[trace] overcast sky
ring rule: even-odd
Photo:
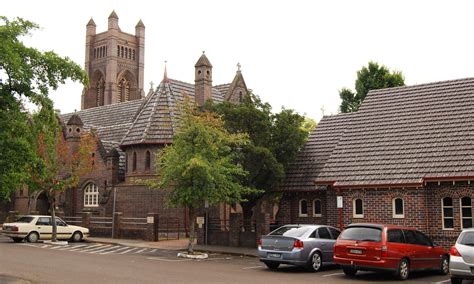
[[[164,60],[168,61],[168,74],[171,78],[194,83],[194,65],[204,49],[213,66],[213,85],[232,82],[239,61],[248,87],[279,111],[282,105],[319,120],[323,105],[326,114],[337,113],[340,102],[337,91],[345,86],[353,89],[357,71],[370,60],[379,62],[394,70],[402,71],[408,85],[474,76],[474,8],[473,1],[302,1],[272,1],[268,0],[212,1],[197,0],[149,1],[130,0],[126,1],[83,0],[79,1],[31,1],[3,1],[0,14],[9,17],[21,17],[35,22],[43,28],[33,33],[33,37],[25,40],[27,44],[42,50],[53,50],[63,56],[67,56],[84,67],[85,32],[87,23],[92,16],[97,26],[97,33],[107,30],[107,19],[112,10],[116,11],[122,31],[134,34],[136,24],[141,18],[146,27],[145,50],[145,90],[149,89],[149,81],[160,82],[163,76]],[[69,82],[52,95],[56,106],[63,113],[80,109],[81,84]]]

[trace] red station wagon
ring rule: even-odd
[[[334,262],[341,265],[345,274],[351,276],[356,274],[358,270],[377,271],[392,271],[399,279],[404,280],[408,278],[410,271],[419,270],[436,270],[443,274],[449,273],[449,263],[448,252],[443,248],[435,244],[424,234],[414,229],[388,225],[368,224],[350,224],[339,236],[334,247]]]

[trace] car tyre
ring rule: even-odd
[[[441,260],[439,274],[443,275],[447,275],[449,272],[449,260],[448,256],[444,255]]]
[[[83,238],[83,236],[81,232],[77,231],[75,232],[74,232],[71,238],[72,241],[75,242],[81,242]]]
[[[322,257],[320,253],[318,252],[314,252],[311,256],[311,257],[307,266],[307,269],[312,272],[317,272],[321,270],[322,266]]]
[[[23,238],[14,237],[14,238],[11,239],[16,243],[19,243],[23,241]]]
[[[36,232],[32,232],[30,233],[29,233],[27,237],[27,241],[31,243],[36,243],[39,239],[39,234]]]
[[[280,263],[268,261],[266,261],[264,262],[267,267],[272,270],[274,270],[278,269],[278,268],[280,264]]]
[[[350,276],[355,276],[357,272],[357,269],[350,267],[344,267],[342,268],[345,275]]]
[[[408,279],[410,271],[410,268],[408,260],[405,258],[399,262],[399,264],[396,273],[396,277],[400,280],[404,280]]]
[[[452,277],[451,278],[451,283],[454,284],[460,284],[464,281],[463,280],[462,278]]]

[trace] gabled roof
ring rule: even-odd
[[[227,90],[225,99],[228,100],[229,100],[233,93],[235,88],[238,86],[240,86],[247,90],[247,87],[244,79],[242,74],[240,70],[238,70],[232,82],[229,86]]]
[[[472,178],[474,174],[474,78],[370,91],[357,113],[351,118],[351,122],[316,179],[317,183],[344,187],[419,184],[430,178]]]
[[[290,190],[295,191],[309,191],[317,189],[314,182],[318,173],[321,171],[331,153],[338,143],[340,138],[349,126],[352,118],[356,114],[341,114],[329,116],[324,116],[310,135],[308,140],[304,147],[298,154],[294,162],[291,163],[286,173],[286,177],[279,189],[286,191]]]

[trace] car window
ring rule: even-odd
[[[415,234],[413,230],[403,230],[404,235],[406,240],[406,243],[411,244],[417,244],[417,239]]]
[[[458,243],[465,245],[472,246],[474,246],[474,232],[464,232],[461,236],[458,241]]]
[[[330,227],[328,228],[332,235],[333,239],[337,239],[340,234],[340,231],[336,229]]]
[[[349,227],[341,233],[340,239],[344,240],[348,240],[365,241],[379,242],[381,241],[381,237],[382,231],[380,228],[368,227]]]
[[[39,217],[37,223],[36,221],[36,225],[51,226],[51,218],[49,217]]]
[[[61,219],[56,217],[56,225],[59,226],[67,226],[65,222]]]
[[[34,218],[35,217],[28,216],[25,216],[21,217],[14,222],[16,223],[30,223]]]
[[[322,228],[318,228],[317,231],[318,237],[322,239],[332,239],[330,234],[327,228],[325,227],[320,227]]]
[[[398,229],[392,229],[387,231],[387,240],[388,242],[397,243],[405,243],[405,238],[403,234],[402,230]]]
[[[427,246],[432,246],[432,241],[427,236],[422,233],[418,231],[415,231],[416,238],[417,242],[418,245]]]
[[[286,232],[290,230],[299,228],[299,226],[283,226],[279,228],[270,233],[270,235],[275,235],[280,236],[284,234]]]

